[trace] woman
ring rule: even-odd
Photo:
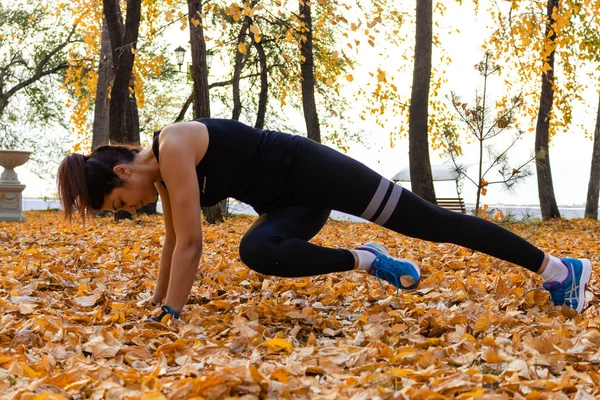
[[[83,218],[100,210],[125,210],[133,213],[142,206],[157,199],[155,186],[161,197],[166,231],[155,292],[151,300],[156,305],[164,303],[158,321],[168,314],[178,318],[187,300],[195,278],[202,250],[201,206],[212,206],[229,196],[251,205],[260,215],[240,242],[240,257],[247,266],[263,274],[290,277],[308,276],[355,269],[364,271],[403,289],[414,289],[420,281],[420,268],[412,261],[392,258],[380,244],[368,243],[354,250],[326,248],[308,242],[325,224],[332,209],[358,216],[405,235],[430,241],[454,243],[511,262],[541,275],[555,305],[565,304],[579,313],[583,309],[586,289],[591,277],[591,262],[585,259],[556,258],[547,254],[509,231],[482,219],[449,211],[431,204],[383,177],[352,158],[303,137],[252,128],[236,121],[221,119],[201,119],[168,126],[155,136],[152,146],[142,150],[119,146],[102,146],[89,155],[71,154],[62,161],[58,173],[59,194],[67,219],[71,219],[74,206]]]

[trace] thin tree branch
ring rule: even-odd
[[[57,72],[68,67],[68,63],[62,63],[48,70],[44,70],[44,68],[54,56],[69,44],[77,26],[75,24],[65,40],[48,53],[37,65],[35,68],[35,74],[30,78],[20,82],[9,90],[2,96],[5,100],[13,96],[18,91],[32,84],[43,77]]]

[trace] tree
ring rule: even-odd
[[[313,47],[313,27],[311,11],[311,4],[310,0],[299,0],[300,36],[301,79],[302,95],[302,102],[308,138],[320,143],[321,139],[319,120],[316,107],[315,92],[314,62]]]
[[[112,64],[111,47],[107,24],[105,19],[103,19],[102,26],[101,42],[98,72],[98,77],[96,90],[93,125],[92,150],[101,145],[109,144],[109,104],[110,100],[108,94],[110,85],[114,78],[114,70]]]
[[[109,139],[111,144],[127,143],[139,145],[140,141],[139,119],[138,108],[135,93],[135,76],[133,72],[133,68],[137,51],[137,45],[141,15],[141,0],[127,0],[127,13],[125,23],[123,23],[119,0],[103,0],[104,12],[110,40],[110,46],[114,71],[109,107]],[[153,215],[156,211],[156,203],[151,203],[142,208],[141,212]],[[123,211],[115,213],[115,219],[130,218],[130,213]]]
[[[94,113],[100,112],[97,107],[108,104],[108,91],[112,80],[103,79],[102,72],[107,72],[113,77],[117,67],[113,63],[111,46],[107,46],[110,41],[107,27],[103,24],[104,17],[103,0],[54,0],[59,3],[52,10],[56,15],[68,17],[78,22],[76,33],[83,39],[71,47],[69,58],[69,66],[64,82],[64,87],[69,97],[69,114],[70,128],[76,135],[77,140],[73,147],[73,151],[89,152],[95,143],[108,143],[106,138],[94,138],[91,133],[101,131],[97,125],[95,130],[91,123],[102,124],[100,117],[94,119]],[[174,0],[143,0],[137,41],[135,47],[135,61],[132,68],[132,74],[135,78],[128,81],[127,86],[131,85],[132,94],[138,107],[129,108],[133,119],[138,121],[141,141],[145,142],[151,137],[151,133],[171,122],[181,96],[177,90],[168,90],[174,86],[174,75],[172,65],[166,57],[168,43],[162,39],[161,32],[171,25],[180,21],[173,7]],[[105,103],[98,103],[103,95],[107,96]],[[110,69],[98,68],[113,64]],[[125,28],[121,18],[120,23],[124,32]],[[104,50],[101,39],[104,33]]]
[[[114,78],[111,91],[109,111],[109,134],[111,143],[130,143],[139,144],[139,122],[135,92],[135,78],[133,74],[133,67],[137,51],[136,47],[138,38],[141,13],[141,0],[127,0],[127,13],[125,23],[123,21],[119,0],[103,0],[104,12],[109,33],[114,73]]]
[[[204,36],[202,0],[188,0],[189,20],[192,60],[193,94],[194,118],[210,118],[210,101],[208,79],[208,68],[206,60],[206,44]],[[227,200],[224,200],[217,205],[210,207],[204,207],[203,211],[207,222],[212,224],[223,221],[227,206]]]
[[[599,101],[594,132],[594,136],[592,157],[590,177],[588,188],[587,198],[585,212],[585,218],[598,219],[598,215],[600,183],[600,99]]]
[[[529,2],[513,2],[494,5],[490,11],[497,22],[498,28],[491,38],[489,44],[496,54],[503,55],[506,66],[503,70],[507,72],[506,81],[520,86],[524,98],[531,99],[524,107],[524,116],[531,119],[531,126],[535,125],[535,136],[536,168],[538,175],[538,187],[542,217],[548,219],[560,216],[554,193],[550,166],[549,145],[554,134],[561,131],[568,131],[573,123],[572,118],[573,105],[582,100],[582,94],[586,86],[586,81],[582,80],[578,68],[582,61],[594,58],[598,47],[585,39],[586,33],[594,29],[590,22],[594,17],[598,5],[596,0],[537,0]],[[541,85],[537,84],[541,76]]]
[[[258,129],[263,129],[265,124],[269,91],[268,76],[268,69],[267,58],[263,43],[255,38],[253,44],[257,52],[258,58],[259,59],[260,87],[258,106],[256,116],[256,121],[254,126]]]
[[[235,57],[232,82],[232,96],[233,100],[232,119],[239,120],[242,109],[242,104],[240,96],[240,83],[241,73],[244,67],[244,65],[247,59],[246,40],[248,29],[251,22],[250,18],[246,16],[243,20],[237,39],[237,45],[235,53]]]
[[[486,195],[488,186],[494,184],[502,184],[505,189],[513,190],[515,185],[533,174],[528,167],[535,157],[530,158],[524,162],[518,163],[516,168],[509,165],[508,153],[525,134],[523,130],[518,129],[515,135],[508,141],[504,140],[503,150],[498,150],[488,142],[492,141],[507,130],[514,128],[516,111],[524,105],[521,96],[514,96],[508,105],[503,102],[497,105],[498,111],[495,115],[491,115],[487,89],[489,77],[498,72],[501,68],[492,64],[491,53],[486,53],[484,60],[477,64],[476,68],[483,79],[483,90],[481,94],[476,93],[474,107],[464,103],[456,93],[452,92],[450,97],[451,103],[459,120],[466,128],[467,133],[473,136],[478,146],[478,176],[475,181],[467,175],[465,168],[458,162],[458,158],[462,153],[462,148],[458,145],[460,138],[456,128],[451,124],[446,125],[444,132],[445,153],[451,160],[459,176],[469,181],[477,188],[475,208],[475,215],[482,215],[481,196]],[[497,170],[502,177],[498,180],[489,182],[485,179],[489,173]],[[484,157],[488,159],[484,167]]]
[[[416,15],[416,37],[413,78],[409,122],[409,153],[411,188],[417,195],[432,203],[436,204],[436,197],[434,189],[429,154],[428,125],[429,91],[431,75],[432,29],[432,0],[417,0]]]
[[[540,102],[536,128],[535,150],[536,154],[536,166],[541,213],[544,220],[555,218],[560,218],[560,214],[554,192],[551,170],[549,152],[549,128],[551,117],[551,113],[554,97],[555,42],[557,37],[553,25],[557,23],[555,17],[558,7],[559,0],[548,0],[547,6],[546,36],[548,39],[548,45],[551,49],[548,54],[544,56],[545,71],[542,75]]]
[[[81,38],[75,30],[74,22],[70,18],[55,15],[41,3],[15,0],[0,3],[0,148],[11,149],[25,149],[33,152],[29,165],[30,171],[43,178],[49,178],[54,176],[56,165],[64,153],[68,138],[68,132],[63,117],[65,113],[64,98],[56,89],[61,83],[69,66],[69,61],[76,66],[78,59],[69,60],[68,55],[71,44],[80,42]]]
[[[18,94],[23,94],[28,98],[27,104],[39,106],[33,114],[39,114],[37,120],[48,122],[57,119],[55,104],[50,93],[40,89],[39,85],[47,78],[54,76],[60,76],[68,68],[67,55],[69,45],[77,40],[74,26],[68,31],[64,31],[63,26],[57,27],[51,24],[43,6],[38,5],[33,8],[23,5],[18,2],[11,7],[0,4],[0,67],[0,119],[3,119],[10,101]]]
[[[302,43],[306,40],[306,25],[299,14],[291,11],[281,2],[267,0],[259,4],[255,1],[234,2],[204,8],[208,21],[217,27],[217,37],[210,38],[217,44],[212,49],[218,49],[218,54],[225,64],[232,66],[231,72],[233,89],[235,94],[232,99],[230,88],[210,92],[214,100],[221,101],[227,109],[233,110],[232,115],[244,120],[253,120],[256,127],[263,127],[271,115],[277,116],[269,121],[269,128],[296,132],[281,115],[281,107],[289,106],[303,111],[301,65],[304,59],[301,54]],[[318,116],[320,128],[334,126],[346,133],[337,119],[345,106],[345,99],[340,95],[341,79],[352,63],[336,48],[336,31],[347,23],[342,12],[335,12],[336,1],[310,3],[312,24],[314,95],[315,101],[324,117]],[[214,31],[210,31],[210,36],[216,35]],[[336,124],[327,122],[336,119]],[[334,133],[329,138],[337,139]]]

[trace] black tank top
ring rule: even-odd
[[[273,208],[288,204],[293,195],[294,187],[293,182],[297,181],[304,162],[303,151],[303,142],[306,138],[274,131],[256,129],[234,120],[202,118],[195,120],[206,125],[209,137],[208,149],[204,157],[196,166],[196,173],[199,185],[201,206],[212,206],[226,198],[231,197],[250,205],[259,213],[265,212]],[[160,132],[155,132],[152,146],[155,157],[159,161],[158,139]]]

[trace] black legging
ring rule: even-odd
[[[356,160],[325,146],[308,141],[306,158],[302,173],[302,182],[289,182],[295,186],[294,205],[284,205],[261,215],[245,235],[240,244],[240,256],[243,262],[251,268],[264,274],[286,277],[309,276],[354,269],[355,260],[350,250],[323,247],[308,242],[325,224],[332,209],[368,219],[396,232],[412,237],[435,242],[443,242],[457,244],[521,266],[535,272],[539,269],[544,258],[544,252],[506,229],[480,218],[449,211],[425,201],[409,191],[394,184]]]

